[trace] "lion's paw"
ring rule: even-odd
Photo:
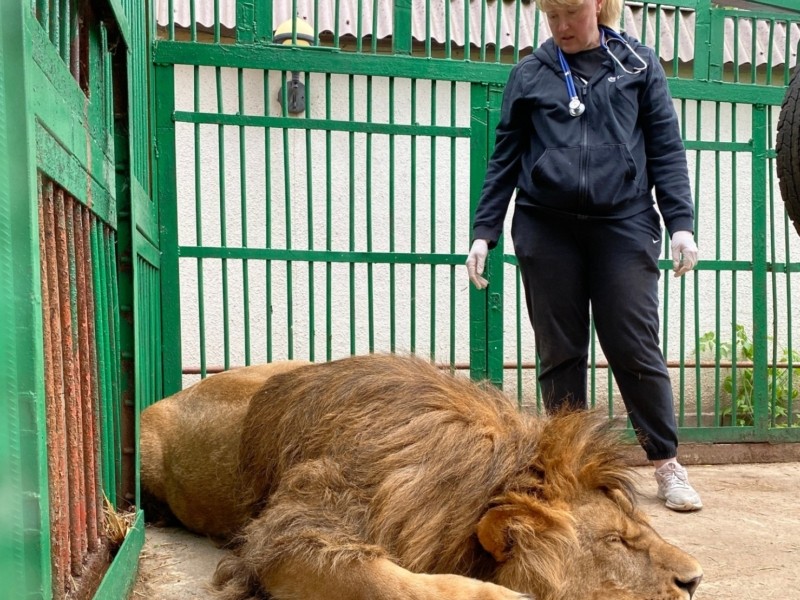
[[[422,581],[427,592],[414,600],[441,600],[445,599],[460,600],[535,600],[532,596],[526,595],[495,584],[457,575],[421,575]]]

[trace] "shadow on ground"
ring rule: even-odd
[[[650,516],[657,531],[669,541],[694,555],[704,567],[705,576],[694,600],[800,600],[800,511],[797,506],[800,489],[800,463],[696,466],[689,467],[690,481],[701,494],[705,508],[697,513],[676,513],[665,509],[655,497],[655,484],[649,467],[638,467],[642,509]],[[214,599],[208,583],[217,563],[225,551],[216,547],[211,541],[179,529],[148,527],[141,556],[139,578],[130,596],[130,600],[149,599],[169,600]]]

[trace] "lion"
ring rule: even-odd
[[[186,490],[203,495],[196,482],[219,477],[213,496],[227,501],[234,519],[218,515],[225,527],[194,522],[195,531],[237,531],[231,552],[220,561],[212,581],[220,600],[270,599],[291,600],[690,600],[702,579],[702,568],[691,556],[660,538],[637,507],[633,473],[624,463],[621,440],[602,416],[586,411],[542,417],[521,412],[499,389],[442,370],[424,359],[408,356],[374,354],[300,366],[270,375],[256,392],[238,384],[235,371],[227,379],[218,374],[204,382],[208,401],[207,428],[220,427],[230,438],[207,434],[200,440],[188,433],[172,432],[174,440],[186,435],[184,456],[195,455],[197,478]],[[221,463],[231,470],[221,475],[207,458],[213,444],[221,444],[229,454],[233,440],[240,446]],[[246,407],[241,418],[227,420],[230,402]],[[179,503],[187,504],[198,499],[186,493]],[[212,406],[214,393],[222,398],[216,411]]]
[[[276,363],[239,368],[213,375],[167,398],[160,400],[143,411],[140,418],[140,439],[142,503],[149,522],[170,523],[176,519],[187,529],[213,538],[221,545],[227,543],[247,522],[249,516],[237,501],[239,438],[244,417],[251,397],[269,377],[309,363],[304,361],[284,361]]]

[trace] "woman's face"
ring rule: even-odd
[[[599,46],[600,40],[598,26],[598,17],[602,0],[584,0],[581,5],[574,7],[554,7],[546,12],[547,20],[555,42],[564,53],[572,54]]]

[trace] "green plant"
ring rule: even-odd
[[[719,357],[730,360],[736,365],[743,362],[746,366],[738,366],[734,369],[726,369],[721,388],[726,395],[728,403],[722,409],[721,414],[724,419],[741,426],[754,425],[754,399],[755,373],[751,365],[754,357],[754,345],[744,326],[737,324],[735,328],[735,343],[736,353],[733,357],[733,343],[718,341],[714,332],[708,332],[701,336],[699,343],[701,355],[719,352]],[[773,424],[780,427],[785,427],[789,424],[800,425],[800,416],[797,412],[800,393],[800,352],[781,348],[780,357],[776,364],[768,365],[766,373],[767,379],[767,388]],[[793,415],[789,414],[790,405]]]

